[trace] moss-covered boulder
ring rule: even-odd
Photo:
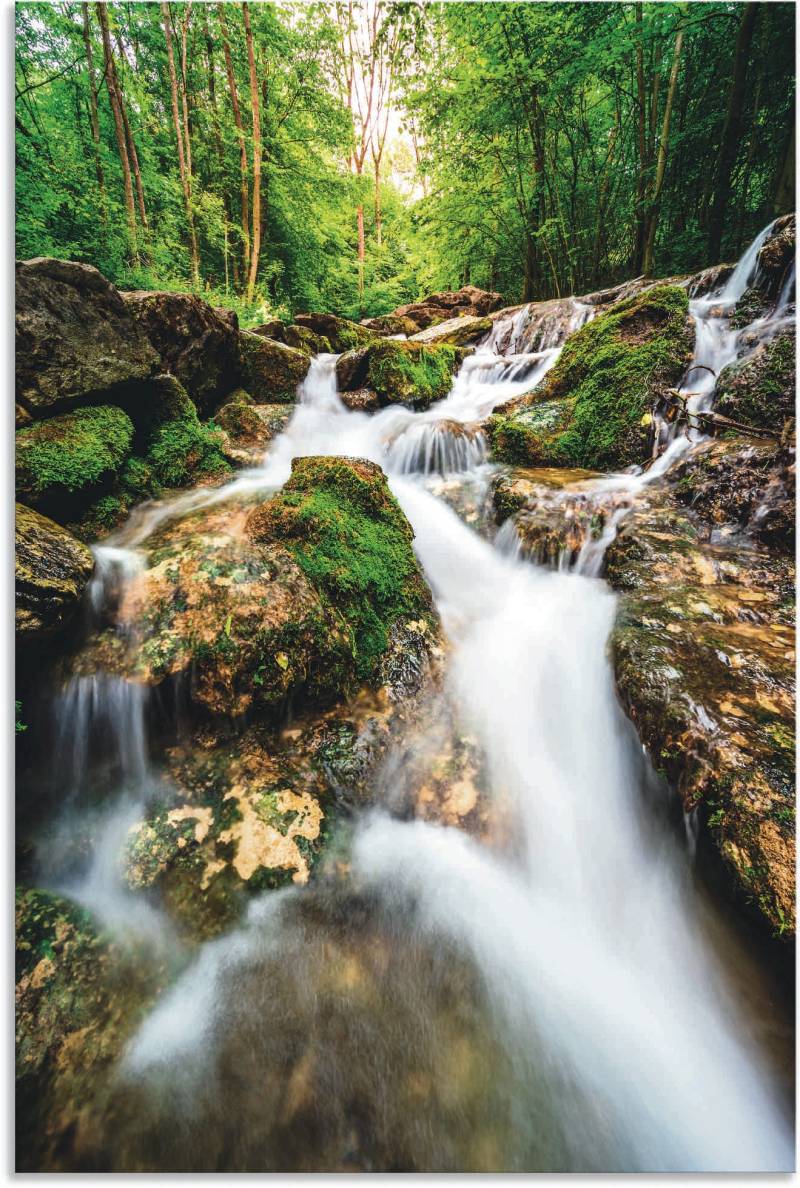
[[[280,542],[291,553],[311,583],[347,625],[355,674],[360,681],[375,680],[390,645],[393,629],[399,621],[433,623],[431,596],[412,550],[413,531],[391,493],[381,468],[364,460],[328,457],[307,457],[293,460],[292,474],[279,495],[253,512],[246,523],[249,536],[256,542]]]
[[[276,318],[253,328],[251,332],[261,336],[287,345],[311,355],[322,353],[330,353],[332,348],[328,338],[316,332],[308,326],[285,322]]]
[[[16,264],[15,354],[16,401],[35,416],[48,416],[77,404],[110,400],[148,379],[159,367],[159,357],[116,289],[91,265],[46,258],[37,258]]]
[[[304,328],[326,339],[334,353],[342,353],[368,344],[374,340],[374,334],[362,325],[331,314],[315,313],[300,313],[295,316],[295,325]]]
[[[294,411],[292,405],[280,404],[256,404],[245,394],[246,399],[229,400],[216,412],[213,424],[222,431],[223,441],[220,447],[225,457],[231,462],[238,465],[256,465],[262,458],[270,442],[284,430]]]
[[[84,589],[93,571],[94,560],[88,548],[58,524],[22,504],[17,504],[15,518],[15,625],[18,639],[23,642],[49,635],[58,630],[71,619],[80,604]]]
[[[175,376],[203,414],[208,415],[236,382],[238,324],[235,313],[216,309],[200,298],[190,293],[159,291],[132,291],[121,294],[125,303],[161,359],[161,370]]]
[[[779,281],[795,258],[796,220],[795,213],[790,213],[777,220],[769,236],[760,250],[758,260],[760,268],[772,282]]]
[[[569,338],[555,366],[533,392],[497,409],[487,426],[496,459],[531,466],[565,466],[609,470],[644,462],[650,453],[652,407],[659,397],[678,384],[692,355],[693,335],[687,314],[688,296],[683,288],[658,285],[618,303]]]
[[[16,1163],[17,1171],[64,1171],[96,1166],[99,1126],[115,1066],[137,1022],[164,983],[163,970],[145,954],[124,951],[96,928],[87,912],[67,899],[39,889],[17,888],[16,897]]]
[[[293,474],[281,493],[253,510],[246,505],[220,504],[166,525],[148,541],[148,569],[127,587],[118,613],[122,622],[136,624],[136,645],[120,657],[116,637],[101,637],[85,661],[153,683],[184,675],[191,700],[208,714],[238,719],[253,706],[275,719],[291,704],[328,705],[365,683],[399,686],[404,679],[398,649],[415,661],[427,651],[434,621],[430,596],[411,547],[412,533],[378,466],[350,459],[297,459]]]
[[[717,385],[715,411],[743,425],[772,430],[780,434],[786,420],[795,415],[796,363],[796,340],[793,326],[754,350],[741,361],[731,364],[722,371]]]
[[[794,929],[795,812],[794,807],[794,573],[791,559],[758,549],[734,549],[710,543],[707,527],[666,498],[628,515],[607,554],[607,578],[622,592],[611,647],[619,694],[656,766],[677,787],[686,810],[697,813],[702,851],[717,854],[727,885],[777,937],[790,938]]]
[[[150,381],[145,399],[138,406],[134,449],[101,495],[90,503],[72,523],[73,530],[83,539],[94,540],[116,528],[135,505],[146,499],[157,497],[167,490],[220,479],[231,469],[223,450],[226,438],[215,426],[201,423],[194,403],[174,375],[161,375]]]
[[[239,374],[241,386],[259,403],[295,402],[298,385],[305,379],[310,363],[310,357],[308,353],[249,332],[240,332],[239,337]]]
[[[340,389],[353,391],[365,388],[375,392],[381,406],[397,403],[406,404],[418,410],[424,409],[449,394],[453,376],[464,356],[463,349],[448,345],[429,345],[407,341],[383,339],[357,351],[344,354],[337,363],[337,377]]]
[[[420,331],[420,326],[410,317],[393,314],[388,314],[364,321],[362,325],[374,334],[381,337],[400,336],[410,337]]]
[[[474,345],[492,329],[493,322],[489,316],[480,317],[472,315],[465,315],[452,318],[414,334],[411,341],[429,344],[448,344],[456,346]]]
[[[86,505],[102,486],[109,484],[131,452],[135,429],[128,415],[119,406],[103,405],[78,409],[33,424],[18,431],[16,435],[16,489],[20,499],[62,520],[79,508]]]

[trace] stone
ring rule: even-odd
[[[225,439],[220,448],[227,459],[237,465],[255,466],[260,463],[270,442],[284,430],[294,411],[292,405],[280,404],[269,404],[255,405],[248,396],[247,401],[227,401],[215,414],[214,425],[223,431]]]
[[[315,313],[298,313],[295,318],[296,325],[307,329],[327,340],[332,352],[341,353],[366,345],[373,341],[374,335],[362,325],[331,314]]]
[[[428,345],[414,342],[379,339],[369,346],[342,355],[337,363],[337,380],[341,392],[367,388],[376,394],[381,407],[394,403],[403,403],[421,411],[449,393],[453,377],[465,354],[461,348],[443,344]]]
[[[760,268],[771,278],[780,279],[795,258],[796,220],[793,212],[777,220],[771,233],[760,249],[758,260]]]
[[[239,364],[238,368],[241,384],[257,403],[293,403],[296,399],[298,385],[304,380],[309,368],[310,358],[307,353],[267,338],[247,332],[240,332],[238,341],[239,347]]]
[[[795,416],[796,356],[795,330],[792,325],[768,341],[760,344],[749,354],[725,368],[719,377],[716,391],[714,411],[743,425],[770,430],[779,436],[786,421]]]
[[[400,336],[411,337],[420,330],[420,326],[409,317],[392,314],[388,314],[375,318],[364,320],[361,324],[373,333],[382,337]]]
[[[162,370],[176,377],[203,414],[208,415],[236,382],[238,322],[234,313],[214,309],[199,297],[189,293],[171,292],[131,291],[122,294],[125,304],[161,359]]]
[[[16,401],[35,417],[48,416],[78,404],[115,401],[116,396],[147,380],[159,368],[159,357],[118,291],[93,266],[47,258],[37,258],[16,264],[15,359]]]
[[[89,549],[64,528],[32,509],[17,502],[15,516],[15,629],[20,642],[52,635],[71,620],[80,605],[84,590],[94,570],[94,559]]]
[[[352,391],[344,391],[340,393],[340,398],[345,407],[352,411],[375,412],[382,406],[376,392],[367,388],[360,388]]]
[[[482,317],[471,315],[466,315],[446,320],[412,335],[411,341],[430,344],[443,343],[458,346],[474,345],[492,329],[492,320],[487,316]]]

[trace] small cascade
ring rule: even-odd
[[[99,672],[89,675],[73,676],[55,699],[54,710],[57,726],[54,767],[72,797],[77,798],[86,791],[90,781],[90,761],[96,763],[101,756],[111,762],[114,782],[127,786],[142,786],[149,775],[145,722],[147,686],[110,673]]]
[[[390,473],[406,475],[414,473],[448,475],[471,471],[484,463],[487,456],[487,447],[484,434],[478,427],[465,425],[460,422],[451,420],[438,420],[434,422],[413,424],[388,446],[386,454],[386,468]]]

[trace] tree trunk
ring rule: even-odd
[[[359,310],[363,316],[363,301],[365,286],[365,240],[364,211],[363,204],[359,203],[357,207],[358,258],[358,276]]]
[[[749,53],[758,13],[759,4],[751,1],[743,7],[736,45],[734,67],[716,170],[714,192],[709,221],[708,248],[708,263],[716,263],[719,258],[725,216],[730,194],[730,181],[739,146],[739,134]]]
[[[253,131],[253,189],[251,254],[246,296],[249,303],[253,300],[258,271],[261,236],[261,196],[260,192],[262,153],[259,92],[251,25],[248,2],[243,0],[242,7],[248,58]]]
[[[112,68],[114,72],[114,80],[119,100],[129,158],[131,162],[135,185],[138,210],[141,223],[144,230],[148,231],[148,222],[146,212],[143,187],[137,152],[130,125],[124,98],[124,92],[115,67],[112,62]]]
[[[238,264],[235,256],[230,260],[229,243],[229,233],[232,217],[230,196],[225,181],[225,164],[216,94],[214,48],[208,21],[208,7],[205,3],[202,8],[203,16],[203,29],[206,48],[209,96],[211,106],[214,140],[219,172],[219,186],[222,198],[225,217],[224,230],[224,260],[226,292],[229,292],[229,260],[232,267],[234,289],[239,290]]]
[[[642,3],[635,4],[636,38],[637,121],[637,142],[639,162],[636,190],[634,249],[632,264],[633,274],[638,276],[641,272],[643,259],[646,228],[646,212],[645,205],[647,165],[646,94],[644,69]]]
[[[107,221],[107,203],[104,176],[100,152],[101,137],[100,137],[97,92],[94,70],[91,37],[89,4],[85,1],[82,5],[83,27],[83,37],[87,62],[89,86],[89,99],[90,121],[98,186],[100,195],[101,217],[104,223]]]
[[[676,38],[659,145],[652,199],[650,205],[647,235],[643,265],[644,275],[651,275],[654,262],[654,249],[667,156],[671,117],[676,91],[684,34],[683,28],[679,27]]]
[[[374,211],[376,244],[379,248],[382,243],[382,212],[381,203],[380,180],[381,159],[379,154],[374,161]]]
[[[240,149],[241,201],[241,226],[243,250],[243,273],[246,278],[250,267],[250,250],[248,168],[246,140],[239,102],[233,63],[222,4],[218,4],[217,9],[220,26],[229,90]]]
[[[794,209],[795,193],[795,129],[793,125],[777,186],[774,207],[775,216],[785,213]]]
[[[113,114],[118,151],[122,168],[126,213],[129,231],[132,262],[139,265],[136,218],[130,164],[128,156],[124,126],[119,99],[116,88],[113,64],[113,54],[110,37],[106,8],[104,3],[97,3],[96,7],[101,29],[104,53],[106,83]]]
[[[199,287],[199,258],[191,205],[191,192],[187,175],[182,129],[178,103],[178,90],[171,31],[169,5],[165,1],[161,5],[167,50],[171,95],[171,105],[177,145],[179,172],[184,201],[186,218],[190,244],[190,252],[193,283]]]

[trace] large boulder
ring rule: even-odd
[[[99,489],[108,486],[131,452],[135,429],[128,415],[120,408],[113,405],[101,405],[78,409],[36,422],[16,432],[16,489],[20,499],[62,520],[69,517],[96,497]]]
[[[760,269],[771,279],[780,279],[795,258],[796,224],[796,216],[792,213],[784,216],[777,220],[769,236],[760,250],[758,260]]]
[[[453,376],[466,353],[460,348],[444,344],[428,345],[424,343],[381,339],[364,348],[343,354],[337,364],[337,378],[341,391],[353,391],[367,389],[376,394],[380,406],[396,403],[407,404],[416,409],[423,409],[446,396],[450,389]]]
[[[161,359],[161,369],[177,378],[201,411],[208,414],[236,383],[238,326],[236,315],[228,311],[215,309],[198,297],[189,293],[149,291],[132,291],[122,293],[123,300]]]
[[[310,357],[308,353],[251,332],[240,332],[238,340],[239,361],[238,370],[242,387],[259,403],[276,403],[293,402],[296,398],[298,385],[304,380],[310,366]]]
[[[89,549],[62,527],[34,510],[18,503],[15,512],[15,626],[18,639],[24,642],[54,633],[72,618],[79,605],[94,568],[94,559]]]
[[[656,286],[612,306],[569,338],[555,366],[532,392],[498,407],[487,425],[495,459],[521,465],[582,467],[607,471],[645,462],[651,453],[651,411],[658,400],[678,384],[691,357],[694,338],[688,312],[688,298],[685,290],[676,286]]]
[[[275,318],[252,328],[251,332],[295,348],[311,355],[331,352],[331,346],[328,339],[307,326],[284,322],[280,319]]]
[[[37,258],[16,264],[15,361],[17,402],[35,416],[47,416],[76,404],[115,399],[116,395],[149,378],[159,367],[159,357],[118,291],[93,266],[47,258]]]
[[[731,364],[720,373],[716,391],[715,411],[743,425],[772,431],[780,434],[786,421],[795,415],[796,348],[795,331],[792,325],[766,343],[762,343],[740,361]]]
[[[252,466],[257,465],[263,457],[270,442],[284,430],[294,411],[290,404],[255,404],[246,392],[240,391],[228,398],[214,416],[214,425],[223,432],[224,439],[220,448],[225,457],[234,464]]]
[[[299,327],[305,328],[326,339],[334,353],[341,353],[369,343],[374,340],[374,335],[362,325],[331,314],[315,313],[300,313],[295,316],[295,324]]]
[[[375,318],[364,320],[361,324],[372,333],[382,337],[391,337],[396,336],[411,337],[420,330],[420,326],[409,317],[392,314],[387,314]]]
[[[411,341],[430,344],[448,344],[458,346],[474,345],[492,329],[492,320],[487,316],[464,315],[449,319],[412,335]]]
[[[608,580],[622,592],[611,648],[619,694],[657,768],[677,787],[687,812],[696,813],[702,847],[710,843],[738,898],[779,937],[790,938],[794,928],[795,813],[794,808],[794,571],[791,559],[756,548],[726,549],[710,542],[708,529],[667,499],[629,514],[606,555]]]

